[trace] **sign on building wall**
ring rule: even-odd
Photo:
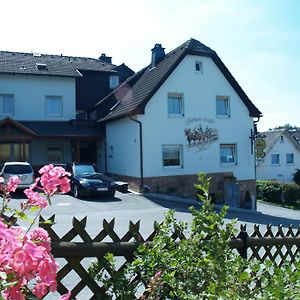
[[[184,129],[184,133],[186,138],[187,144],[189,148],[194,147],[195,147],[200,150],[203,150],[213,143],[218,139],[218,132],[216,128],[213,128],[209,126],[211,124],[203,125],[203,123],[214,123],[213,120],[204,118],[190,118],[192,119],[187,119],[186,123],[187,127]]]

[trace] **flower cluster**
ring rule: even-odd
[[[10,192],[14,192],[21,180],[16,176],[12,176],[6,184],[1,176],[0,179],[0,188],[2,195],[3,204],[0,213],[0,294],[4,299],[25,300],[26,294],[29,290],[28,285],[33,286],[31,293],[36,297],[41,298],[46,295],[49,291],[53,292],[57,290],[56,274],[58,270],[58,266],[51,252],[51,248],[50,239],[47,232],[41,228],[31,229],[32,224],[25,233],[22,227],[15,226],[6,218],[4,212],[8,209],[7,204],[10,199]],[[45,208],[50,202],[50,197],[59,192],[67,193],[70,189],[69,178],[70,174],[60,167],[55,167],[51,164],[40,169],[41,177],[37,178],[34,184],[24,191],[28,199],[26,202],[21,204],[21,213],[24,213],[26,209],[37,207],[41,209]],[[62,296],[61,299],[69,299],[70,293]],[[45,198],[38,191],[42,192],[46,196]]]

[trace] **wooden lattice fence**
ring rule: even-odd
[[[133,258],[133,254],[140,244],[147,242],[151,243],[156,233],[155,229],[148,237],[143,237],[140,231],[140,221],[133,223],[130,220],[128,230],[121,238],[115,231],[115,220],[108,221],[104,219],[103,226],[93,239],[86,230],[87,217],[80,220],[74,217],[71,229],[60,238],[54,230],[52,225],[41,217],[40,220],[40,226],[47,230],[51,238],[52,244],[52,252],[54,257],[65,260],[65,264],[61,266],[57,276],[58,284],[58,293],[61,295],[71,290],[74,297],[78,296],[78,299],[105,299],[106,291],[104,287],[90,276],[87,271],[87,267],[91,261],[85,262],[85,258],[102,259],[105,254],[112,253],[116,256],[121,258],[120,267]],[[265,233],[258,225],[254,225],[254,230],[250,235],[246,230],[246,225],[241,225],[238,235],[229,242],[230,247],[237,250],[240,255],[246,259],[250,259],[255,258],[263,262],[268,259],[274,261],[280,266],[286,261],[293,262],[300,248],[300,226],[296,229],[291,226],[287,228],[280,226],[275,228],[270,225],[266,226]],[[75,279],[63,280],[73,272],[76,274]],[[176,235],[173,239],[180,239],[185,238],[184,236]],[[55,215],[48,220],[54,223]]]

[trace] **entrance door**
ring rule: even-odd
[[[234,182],[224,183],[225,204],[230,206],[233,207],[239,207],[239,184]]]

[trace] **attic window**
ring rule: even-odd
[[[202,62],[198,61],[196,61],[195,64],[195,72],[199,74],[202,74],[203,72],[203,67]]]
[[[116,88],[119,84],[119,76],[113,75],[111,75],[109,79],[109,83],[110,89],[112,89]]]
[[[284,143],[284,138],[281,134],[280,138],[280,142],[283,143]]]
[[[36,63],[36,66],[38,70],[43,71],[47,71],[48,69],[46,64],[44,63]]]

